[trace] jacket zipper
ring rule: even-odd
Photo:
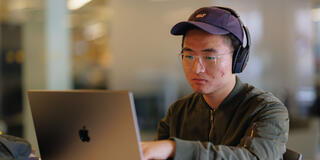
[[[250,134],[250,138],[253,139],[255,132],[254,134],[256,126],[258,124],[254,123],[253,122],[253,126],[251,128]],[[247,141],[248,141],[247,139],[243,146],[246,148],[247,146]]]
[[[210,129],[208,137],[209,141],[211,141],[212,143],[212,141],[211,137],[210,137],[213,131],[214,123],[214,114],[215,110],[211,109],[210,110]]]

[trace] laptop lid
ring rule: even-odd
[[[35,91],[28,91],[28,96],[36,132],[41,158],[45,160],[60,160],[71,159],[84,160],[93,159],[97,160],[116,159],[141,159],[140,138],[133,98],[132,93],[127,91],[79,91],[75,90],[69,91]]]

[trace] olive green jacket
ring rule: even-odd
[[[194,93],[175,102],[170,108],[166,116],[159,123],[157,135],[157,139],[174,139],[176,144],[174,160],[223,160],[242,159],[247,160],[251,159],[270,160],[277,160],[282,159],[282,156],[286,149],[286,143],[288,138],[289,126],[289,121],[287,109],[279,100],[270,93],[264,92],[250,85],[242,83],[237,76],[236,85],[232,91],[225,99],[215,111],[211,109],[204,99],[202,95],[198,93]]]

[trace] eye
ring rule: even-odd
[[[183,57],[189,60],[193,60],[194,58],[194,56],[192,55],[188,55],[184,54]]]
[[[216,57],[214,56],[205,56],[203,57],[207,60],[216,60]]]

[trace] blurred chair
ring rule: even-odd
[[[303,159],[310,160],[315,160],[320,158],[318,158],[320,151],[318,154],[318,143],[320,139],[320,119],[319,117],[297,118],[297,116],[295,116],[290,117],[290,128],[288,140],[286,147],[298,151],[303,155]]]
[[[288,148],[286,148],[286,151],[283,156],[283,160],[302,160],[302,154],[299,153]]]

